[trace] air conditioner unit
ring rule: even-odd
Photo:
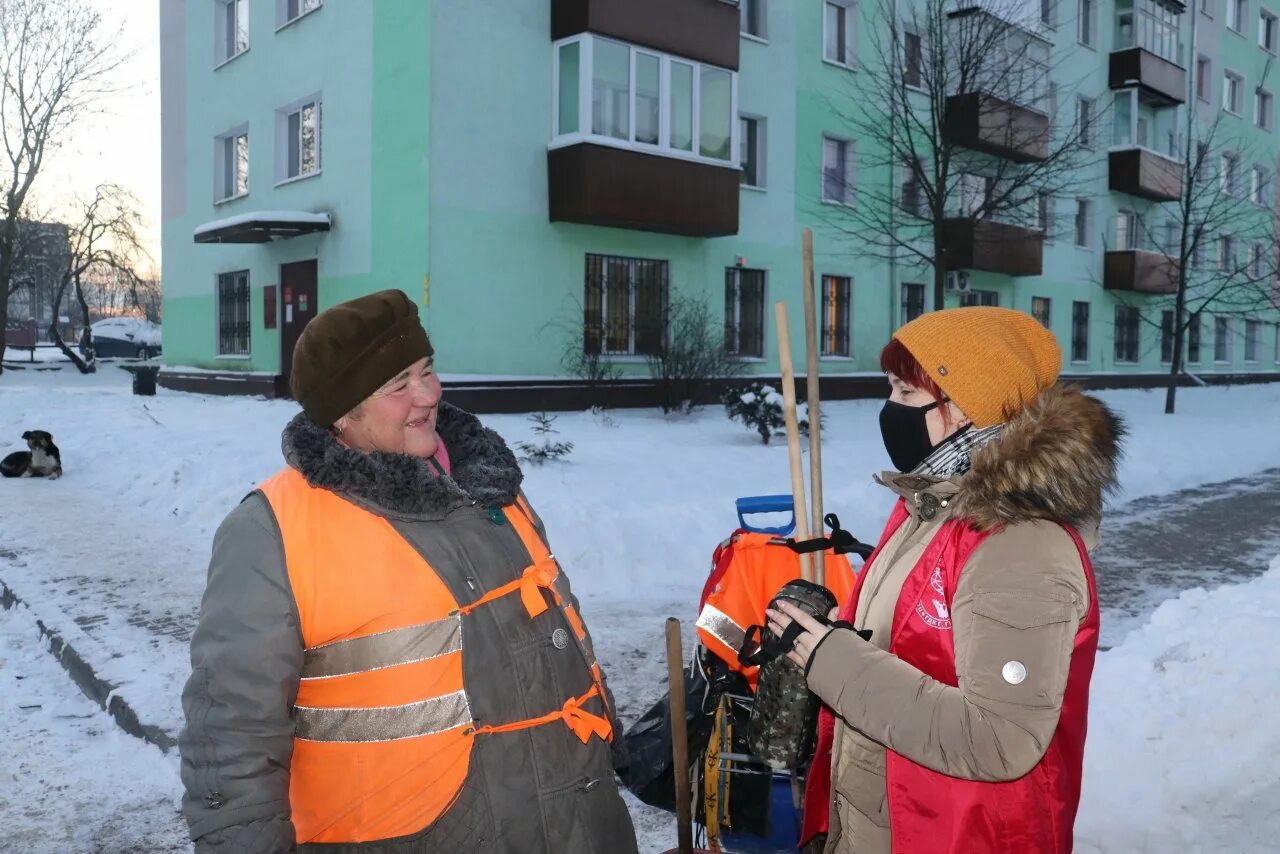
[[[946,272],[946,290],[961,293],[968,292],[971,288],[969,275],[968,271],[960,270]]]

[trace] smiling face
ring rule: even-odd
[[[439,444],[436,428],[438,408],[442,395],[440,380],[434,371],[432,358],[425,358],[417,361],[385,384],[353,410],[335,423],[340,441],[350,448],[368,453],[375,452],[396,453],[429,458],[437,452]]]
[[[961,410],[952,402],[948,401],[928,411],[924,416],[931,444],[935,447],[944,440],[958,432],[971,423]],[[933,395],[912,385],[892,372],[886,374],[890,387],[889,400],[911,407],[922,407],[937,402]]]

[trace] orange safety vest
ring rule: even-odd
[[[312,487],[291,467],[261,485],[281,530],[288,576],[299,612],[305,655],[294,709],[295,735],[290,774],[290,802],[298,843],[366,842],[421,832],[450,808],[467,776],[472,749],[477,737],[556,723],[567,726],[585,745],[593,735],[610,741],[614,735],[608,718],[583,708],[594,697],[605,698],[600,669],[585,642],[585,628],[574,607],[558,590],[559,567],[532,523],[532,512],[522,497],[503,511],[533,560],[520,577],[463,607],[419,552],[384,519],[326,490]],[[536,718],[489,726],[474,725],[463,676],[463,655],[469,615],[478,608],[507,595],[518,595],[531,620],[555,606],[561,609],[591,670],[594,687]]]
[[[801,577],[800,556],[786,547],[781,539],[773,535],[739,530],[717,548],[713,557],[713,570],[704,590],[697,627],[702,644],[727,664],[730,669],[743,674],[754,692],[760,669],[754,666],[745,667],[738,662],[738,654],[750,626],[764,624],[767,605],[784,585]],[[830,550],[821,553],[825,568],[825,585],[834,595],[837,602],[845,602],[852,589],[855,575],[847,558]]]

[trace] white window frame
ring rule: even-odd
[[[753,123],[756,140],[756,158],[757,166],[755,183],[742,182],[741,187],[749,189],[763,191],[768,188],[767,171],[767,132],[768,122],[765,117],[747,113],[739,114],[739,122],[745,121]],[[745,145],[747,140],[741,136],[742,132],[740,126],[738,130],[740,145]],[[740,162],[740,166],[743,170],[745,175],[745,163]],[[737,158],[741,161],[740,152]]]
[[[1260,357],[1262,342],[1262,321],[1253,317],[1244,318],[1245,325],[1244,336],[1244,364],[1257,364],[1262,361]],[[1250,358],[1251,340],[1252,342],[1252,358]]]
[[[1080,95],[1077,98],[1076,123],[1079,133],[1079,143],[1082,148],[1093,150],[1097,143],[1097,121],[1096,98]],[[1083,127],[1084,123],[1083,118],[1087,105],[1088,118],[1087,127]]]
[[[1268,204],[1270,178],[1266,167],[1259,165],[1255,165],[1251,168],[1250,179],[1250,201],[1257,205],[1264,206]]]
[[[830,273],[820,274],[815,285],[818,291],[816,295],[818,301],[817,312],[819,347],[819,358],[832,361],[853,361],[855,357],[853,327],[855,316],[853,311],[854,287],[854,276]],[[839,354],[827,347],[826,325],[822,322],[827,303],[824,292],[828,280],[832,280],[833,288],[839,281],[848,282],[848,299],[845,305],[845,341],[836,343],[844,343],[848,354]],[[839,305],[837,300],[837,311]]]
[[[749,363],[760,363],[765,361],[768,353],[768,316],[770,284],[770,278],[768,270],[760,268],[735,267],[726,267],[726,288],[730,287],[728,279],[732,277],[733,301],[733,318],[726,318],[726,324],[731,323],[735,334],[735,348],[732,354],[741,361]],[[762,283],[761,293],[762,307],[761,352],[758,356],[743,354],[737,345],[741,340],[742,282],[742,274],[744,273],[761,273]]]
[[[1195,87],[1196,96],[1201,102],[1212,103],[1212,61],[1209,57],[1199,53],[1196,63],[1195,72],[1197,76]]]
[[[251,20],[249,0],[214,0],[214,69],[216,70],[233,61],[248,52],[250,44],[250,34],[247,21]],[[228,25],[227,15],[245,15],[245,42],[242,48],[232,53],[226,39]],[[240,29],[238,16],[236,29]]]
[[[1280,18],[1264,7],[1259,7],[1259,30],[1258,43],[1259,47],[1273,55],[1277,54],[1277,42],[1280,38]],[[1267,44],[1266,37],[1269,33],[1271,44]]]
[[[1116,304],[1116,314],[1118,319],[1119,310],[1123,308],[1133,312],[1136,319],[1134,326],[1134,339],[1136,355],[1134,358],[1120,358],[1117,352],[1119,337],[1119,323],[1113,324],[1114,328],[1112,354],[1116,365],[1134,365],[1140,363],[1142,355],[1142,324],[1141,311],[1138,307],[1124,304]]]
[[[1091,329],[1092,319],[1091,302],[1084,300],[1072,300],[1072,318],[1071,337],[1069,345],[1070,360],[1072,364],[1088,364],[1090,360],[1088,355],[1091,345]],[[1076,359],[1075,348],[1076,333],[1079,328],[1076,306],[1080,304],[1086,305],[1085,317],[1083,325],[1085,358],[1081,359]]]
[[[1280,321],[1274,324],[1275,341],[1274,356],[1274,361],[1278,364],[1280,364]]]
[[[1076,197],[1076,208],[1073,218],[1073,241],[1076,248],[1093,250],[1092,236],[1094,216],[1093,204],[1092,199]],[[1080,243],[1081,231],[1080,215],[1083,204],[1084,220],[1083,224],[1084,232],[1084,242]]]
[[[1254,110],[1254,126],[1263,130],[1272,131],[1274,126],[1275,99],[1273,93],[1259,86],[1255,89]]]
[[[1233,331],[1232,317],[1223,315],[1214,315],[1213,363],[1217,365],[1231,365],[1234,361]],[[1218,344],[1220,340],[1224,343],[1225,358],[1218,358]],[[1219,321],[1222,321],[1222,325],[1225,330],[1224,334],[1219,332]]]
[[[1220,156],[1220,187],[1222,194],[1230,196],[1236,196],[1239,190],[1240,176],[1239,172],[1240,168],[1241,158],[1239,154],[1234,152],[1223,152]]]
[[[1223,76],[1222,109],[1235,116],[1244,118],[1243,94],[1245,89],[1245,76],[1231,69],[1224,69]],[[1232,100],[1229,96],[1229,81],[1236,81],[1236,90],[1238,97],[1238,103],[1235,109],[1232,108]]]
[[[588,143],[739,170],[738,154],[740,145],[739,72],[709,63],[704,63],[589,33],[584,33],[552,42],[552,136],[547,149],[552,150]],[[632,82],[629,86],[630,121],[627,140],[593,133],[592,97],[595,45],[598,41],[612,42],[628,48]],[[701,129],[701,77],[704,68],[729,73],[731,82],[729,161],[700,155]],[[635,61],[637,53],[659,57],[660,63],[659,144],[653,145],[635,141]],[[676,63],[691,67],[693,86],[691,105],[692,150],[688,151],[670,146],[671,118],[671,66]],[[560,54],[562,46],[579,43],[578,130],[560,135]]]
[[[1045,242],[1053,242],[1056,216],[1056,198],[1051,194],[1041,191],[1036,194],[1036,210],[1035,214],[1036,222],[1036,228],[1041,231]]]
[[[1098,14],[1099,0],[1077,0],[1077,39],[1080,45],[1096,50],[1098,38]],[[1086,39],[1086,28],[1090,38]]]
[[[1247,25],[1248,15],[1248,0],[1226,0],[1227,6],[1225,25],[1227,30],[1238,35],[1245,35],[1244,29]]]
[[[859,30],[858,23],[858,0],[823,0],[822,13],[822,58],[824,63],[847,70],[856,70],[858,57],[857,40]],[[845,16],[845,56],[838,59],[833,59],[827,55],[828,30],[827,6],[843,7]]]
[[[740,36],[744,38],[764,44],[768,44],[769,23],[768,19],[769,7],[769,0],[738,0],[740,8]],[[756,18],[760,31],[759,33],[752,33],[742,26],[749,10],[755,10]]]
[[[276,31],[277,32],[318,11],[324,4],[324,0],[297,0],[300,12],[293,17],[288,17],[288,7],[290,0],[276,0],[276,18],[277,22]],[[310,8],[302,9],[307,2],[314,3]]]
[[[249,164],[247,164],[244,179],[246,189],[242,192],[233,192],[229,194],[224,192],[227,181],[226,165],[227,161],[225,148],[229,143],[233,145],[241,137],[245,138],[250,157],[252,152],[248,123],[244,123],[215,137],[214,154],[214,204],[223,204],[250,195]],[[235,181],[233,176],[233,187]]]
[[[857,154],[855,142],[851,139],[831,134],[825,133],[821,135],[822,147],[820,154],[820,200],[825,204],[848,206],[853,204],[856,193]],[[828,197],[826,193],[827,181],[827,164],[825,158],[828,140],[844,144],[846,148],[845,169],[845,199],[833,199]]]
[[[1261,279],[1262,275],[1263,265],[1266,254],[1266,244],[1259,241],[1254,241],[1249,244],[1246,270],[1248,276],[1256,280]]]
[[[318,176],[323,172],[323,98],[319,92],[300,99],[276,110],[276,143],[275,186],[277,187]],[[301,172],[293,177],[288,174],[289,136],[288,120],[291,115],[299,113],[299,146],[301,146],[301,111],[308,106],[314,106],[316,111],[316,138],[315,169],[310,172]],[[299,169],[301,169],[302,153],[299,149]]]
[[[1216,4],[1218,0],[1199,0],[1200,8],[1200,14],[1205,17],[1212,19],[1215,17],[1215,9],[1213,8]]]

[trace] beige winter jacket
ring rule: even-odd
[[[833,632],[816,650],[808,675],[809,686],[839,716],[832,753],[832,796],[827,854],[873,854],[892,851],[885,783],[885,748],[927,767],[963,779],[998,781],[1018,779],[1038,764],[1055,732],[1077,627],[1089,609],[1088,590],[1077,547],[1058,521],[1073,525],[1091,550],[1096,543],[1104,491],[1113,484],[1120,427],[1101,403],[1074,390],[1058,388],[1009,421],[999,438],[975,454],[973,470],[951,482],[906,475],[884,475],[882,482],[904,500],[910,515],[870,565],[853,623],[873,631],[871,644],[846,631]],[[944,521],[964,517],[980,529],[995,529],[964,566],[950,609],[955,642],[958,688],[939,683],[887,652],[894,612],[904,580]],[[1024,663],[1027,677],[1017,687],[1024,702],[996,702],[968,691],[970,684],[1012,660]],[[1007,623],[974,615],[997,599]]]

